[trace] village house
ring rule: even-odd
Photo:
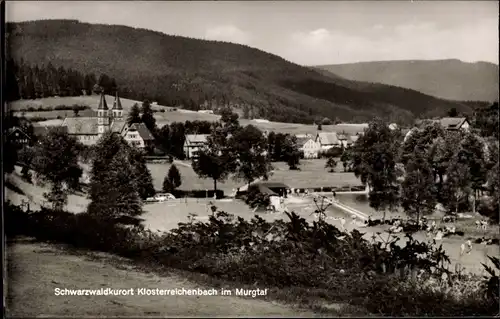
[[[337,137],[342,147],[346,148],[350,147],[353,143],[351,137],[346,134],[342,133],[340,134],[338,134]]]
[[[441,119],[440,118],[439,122],[443,128],[447,129],[448,130],[458,130],[469,131],[470,125],[466,118],[464,117],[446,117]]]
[[[470,128],[470,124],[465,117],[447,117],[436,120],[420,120],[416,122],[416,126],[408,130],[402,130],[404,137],[404,142],[415,132],[425,125],[431,123],[436,123],[440,125],[445,129],[449,131],[455,131],[460,130],[468,132]]]
[[[31,137],[20,127],[15,126],[9,129],[7,133],[7,138],[9,142],[15,145],[20,147],[31,143]]]
[[[189,134],[185,136],[185,141],[183,149],[184,149],[184,153],[186,157],[186,159],[196,158],[197,157],[196,153],[201,149],[203,149],[207,144],[207,138],[210,134]]]
[[[145,148],[149,148],[153,147],[154,142],[154,138],[153,136],[144,123],[134,123],[129,126],[125,127],[122,135],[127,142],[131,145],[135,147],[144,149]]]
[[[321,151],[322,150],[326,150],[330,149],[334,147],[341,147],[342,144],[340,140],[339,140],[336,132],[320,132],[322,133],[317,133],[315,140],[315,142],[319,143]]]
[[[143,123],[135,123],[129,126],[124,118],[123,108],[117,92],[115,98],[111,111],[108,108],[105,95],[101,93],[99,104],[97,110],[97,114],[89,117],[66,117],[61,125],[67,129],[69,135],[76,137],[83,145],[92,145],[96,144],[100,137],[107,132],[112,132],[122,135],[127,142],[136,147],[140,148],[144,148],[153,143],[153,139],[152,135]]]
[[[303,153],[304,159],[315,159],[319,157],[319,153],[321,149],[321,146],[319,142],[316,142],[313,138],[307,137],[309,138],[297,138],[297,143],[299,147],[299,150]]]

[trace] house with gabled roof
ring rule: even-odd
[[[184,153],[186,157],[186,159],[196,158],[196,154],[198,151],[206,146],[208,141],[207,140],[209,134],[189,134],[185,136],[185,141],[183,149],[184,149]]]
[[[443,128],[447,129],[448,130],[461,130],[468,131],[470,127],[469,123],[465,117],[446,117],[441,119],[440,118],[439,122]]]
[[[319,157],[319,153],[321,149],[321,147],[320,143],[314,140],[313,138],[309,137],[305,137],[303,138],[297,138],[297,144],[305,159],[315,159]]]
[[[126,126],[121,133],[125,140],[131,145],[138,148],[148,148],[153,146],[154,142],[154,137],[144,123],[133,123],[129,126]]]
[[[8,140],[9,141],[13,144],[19,146],[27,145],[31,143],[31,138],[27,132],[22,128],[17,126],[8,129],[7,132],[6,136]]]
[[[320,144],[321,150],[327,150],[334,147],[341,147],[342,144],[338,137],[337,133],[335,132],[321,132],[316,134],[315,142],[317,142]]]

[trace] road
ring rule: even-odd
[[[176,275],[165,277],[139,271],[124,263],[110,263],[103,257],[98,259],[69,254],[62,249],[52,245],[29,242],[8,243],[7,256],[8,287],[7,302],[7,317],[74,316],[246,316],[320,316],[310,311],[300,311],[296,308],[249,297],[221,296],[55,296],[55,288],[80,289],[88,289],[111,288],[115,289],[146,288],[170,289],[174,288],[197,289],[199,286]]]

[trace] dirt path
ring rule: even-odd
[[[8,244],[7,255],[8,288],[7,299],[7,317],[72,316],[320,316],[310,312],[300,311],[294,308],[264,300],[254,299],[250,297],[222,296],[140,296],[136,295],[132,296],[55,296],[55,288],[80,289],[89,289],[110,288],[114,289],[147,288],[169,289],[174,288],[197,289],[198,286],[175,275],[163,277],[138,271],[125,266],[120,269],[104,261],[89,260],[83,256],[70,255],[60,248],[51,245],[20,241]]]

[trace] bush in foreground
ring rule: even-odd
[[[498,280],[495,270],[491,270],[491,275],[482,282],[476,278],[459,278],[442,267],[444,257],[443,250],[411,239],[402,247],[396,245],[396,238],[383,243],[372,243],[362,238],[362,234],[357,231],[345,233],[322,221],[309,224],[294,213],[288,214],[289,221],[278,220],[270,223],[257,216],[250,221],[222,212],[210,217],[209,222],[195,222],[179,223],[179,227],[167,233],[154,233],[137,224],[133,225],[119,220],[102,220],[87,214],[56,213],[49,210],[32,213],[24,213],[17,207],[7,204],[5,212],[7,235],[25,234],[40,239],[67,243],[78,247],[110,252],[151,264],[177,268],[207,274],[214,277],[246,284],[254,284],[270,287],[294,287],[313,291],[333,302],[346,302],[365,308],[372,313],[396,316],[408,315],[451,316],[494,315],[498,313],[498,294],[494,293]],[[500,268],[497,259],[495,266]]]

